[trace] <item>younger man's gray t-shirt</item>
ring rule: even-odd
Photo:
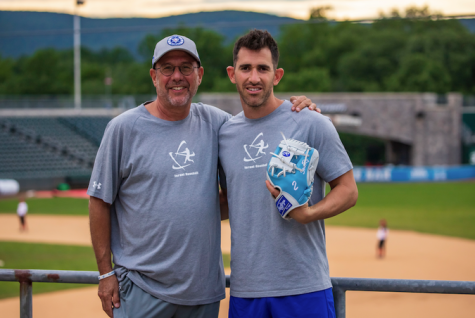
[[[220,245],[220,214],[217,177],[218,163],[218,131],[222,124],[227,121],[230,115],[214,107],[199,103],[192,104],[188,117],[179,121],[167,121],[152,116],[143,105],[122,114],[112,120],[108,125],[97,155],[89,187],[88,194],[111,204],[111,246],[115,267],[120,280],[125,274],[137,285],[150,294],[167,302],[182,305],[197,305],[215,302],[225,298],[225,282]]]
[[[228,198],[231,233],[231,296],[246,298],[273,297],[295,295],[331,288],[325,244],[325,236],[324,221],[317,221],[304,225],[293,220],[287,221],[281,217],[275,205],[275,201],[266,188],[266,168],[271,156],[282,139],[281,132],[287,137],[305,142],[319,151],[320,158],[316,172],[313,192],[309,205],[315,204],[324,198],[325,182],[329,182],[351,170],[352,165],[333,125],[327,117],[306,109],[297,114],[290,110],[290,102],[286,101],[270,114],[260,119],[247,119],[242,112],[231,119],[221,127],[219,135],[219,158],[225,174]]]

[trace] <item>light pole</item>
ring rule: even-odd
[[[78,6],[84,4],[84,0],[76,0],[75,12],[74,19],[74,105],[76,110],[81,110],[81,67],[80,62],[81,64],[80,57],[80,18],[77,13],[78,9]]]

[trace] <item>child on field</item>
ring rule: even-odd
[[[378,258],[382,258],[385,256],[386,252],[386,248],[385,243],[387,239],[388,233],[389,231],[387,227],[387,223],[385,219],[381,219],[379,223],[379,227],[377,231],[377,237],[378,241],[377,248],[377,256]]]
[[[19,203],[17,209],[17,215],[19,216],[20,222],[20,231],[24,231],[27,230],[26,219],[26,215],[28,211],[28,206],[26,202],[25,201],[24,197],[20,197]]]

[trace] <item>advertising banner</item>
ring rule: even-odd
[[[420,167],[397,167],[385,166],[383,167],[355,167],[353,172],[356,182],[421,182],[444,181],[453,181],[460,180],[475,179],[475,166],[456,166]]]

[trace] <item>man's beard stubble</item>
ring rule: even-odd
[[[195,95],[196,95],[198,88],[199,85],[197,85],[193,88],[193,92],[191,89],[191,85],[186,84],[182,81],[179,82],[173,83],[172,84],[172,85],[177,86],[183,86],[187,88],[188,90],[187,94],[185,96],[178,98],[172,98],[168,93],[169,88],[167,87],[166,86],[166,91],[165,93],[161,93],[160,95],[165,98],[170,105],[174,107],[180,107],[187,106]]]
[[[262,87],[263,91],[263,94],[262,99],[253,102],[245,94],[246,90],[240,86],[236,84],[236,87],[241,98],[244,103],[248,106],[253,108],[257,108],[263,106],[268,100],[272,92],[272,90],[265,87]]]

